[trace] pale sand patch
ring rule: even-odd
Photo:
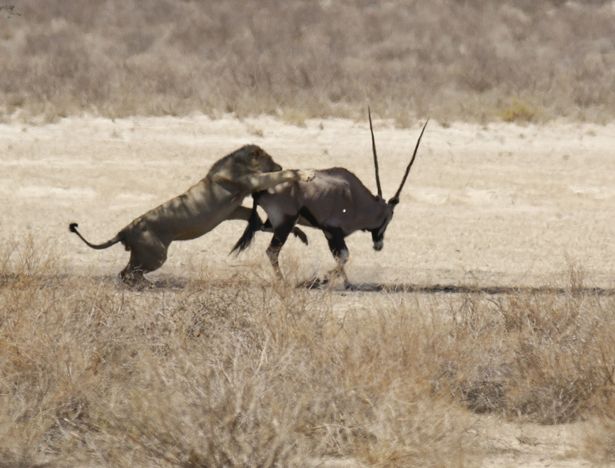
[[[21,197],[28,198],[47,198],[51,197],[64,198],[74,198],[78,200],[93,198],[96,194],[96,192],[90,188],[81,188],[77,187],[71,188],[40,185],[29,185],[27,186],[23,186],[18,189],[16,193],[16,197],[21,198]]]

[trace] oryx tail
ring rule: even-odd
[[[71,223],[69,226],[69,230],[77,235],[85,244],[94,249],[99,250],[105,249],[123,240],[123,236],[119,233],[113,238],[108,241],[101,244],[93,244],[86,240],[77,229],[79,225],[76,223]]]
[[[253,196],[253,206],[248,220],[248,224],[244,232],[240,238],[233,247],[230,253],[234,253],[238,254],[244,250],[249,247],[254,237],[255,232],[263,229],[264,225],[258,214],[257,209],[257,201]]]

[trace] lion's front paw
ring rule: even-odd
[[[311,169],[307,170],[299,170],[298,173],[300,180],[304,182],[308,182],[312,181],[315,177],[315,171]]]

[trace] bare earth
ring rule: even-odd
[[[419,155],[386,236],[383,252],[373,252],[369,235],[360,232],[347,239],[351,256],[347,271],[351,281],[361,284],[394,286],[501,287],[555,287],[567,284],[571,265],[583,271],[585,286],[615,289],[615,242],[615,157],[615,126],[561,123],[538,126],[455,124],[446,128],[432,121],[427,128]],[[126,263],[128,255],[119,245],[103,252],[93,252],[67,231],[68,222],[78,221],[84,235],[94,242],[106,241],[135,217],[183,191],[204,176],[214,161],[250,141],[261,146],[286,168],[319,168],[343,166],[352,170],[370,187],[375,187],[368,125],[344,120],[310,120],[303,127],[285,124],[271,118],[213,120],[200,116],[189,118],[133,118],[129,119],[69,118],[55,124],[35,126],[20,124],[0,125],[0,195],[3,217],[0,240],[12,242],[29,232],[37,244],[52,245],[68,275],[115,276]],[[569,455],[583,431],[582,424],[551,427],[503,423],[492,417],[477,417],[477,436],[484,438],[495,455],[487,460],[494,466],[576,466],[580,461]],[[199,240],[172,244],[167,263],[149,278],[185,280],[200,270],[223,278],[256,267],[263,274],[270,273],[264,251],[270,236],[259,233],[255,247],[237,259],[226,255],[244,228],[243,222],[227,222]],[[375,127],[385,197],[395,191],[418,135],[419,123],[411,130],[394,128],[390,122],[377,121]],[[281,256],[282,269],[293,269],[299,279],[322,273],[334,264],[321,233],[309,230],[309,248],[291,238]],[[338,311],[368,310],[375,303],[393,303],[411,296],[347,292],[332,296]],[[433,294],[412,294],[413,300],[434,301]]]

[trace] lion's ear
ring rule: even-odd
[[[263,160],[257,156],[253,156],[249,161],[242,169],[245,172],[252,173],[256,173],[263,172],[266,165],[264,165]]]

